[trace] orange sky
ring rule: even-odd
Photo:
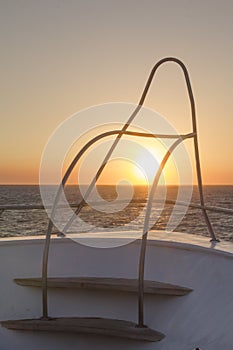
[[[14,0],[9,2],[5,1],[0,3],[1,97],[0,111],[1,119],[1,136],[0,141],[1,161],[0,184],[38,183],[39,166],[43,149],[55,128],[69,116],[84,108],[98,104],[116,101],[137,103],[151,68],[161,58],[167,56],[178,57],[185,62],[189,71],[196,101],[200,149],[204,184],[233,184],[232,139],[233,121],[232,78],[233,62],[232,23],[233,1],[205,0],[189,1],[181,0],[173,1],[165,0],[139,2],[132,0],[106,1],[68,1],[52,0],[48,2]],[[176,65],[170,64],[160,69],[151,89],[145,105],[160,112],[176,126],[179,132],[190,131],[190,118],[188,101],[182,74]],[[106,174],[102,182],[112,182],[112,176]],[[133,171],[128,169],[135,181],[140,182]]]

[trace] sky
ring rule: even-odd
[[[204,184],[233,184],[233,164],[232,160],[233,140],[233,101],[232,97],[233,85],[233,0],[147,0],[141,1],[127,0],[0,0],[0,48],[1,52],[0,79],[1,102],[0,107],[1,127],[0,150],[0,184],[36,184],[39,180],[39,171],[42,152],[54,130],[71,115],[90,106],[113,102],[137,103],[151,69],[158,60],[167,56],[173,56],[182,60],[187,66],[190,76],[196,103],[199,141],[203,178]],[[160,68],[144,105],[159,112],[173,123],[179,132],[191,132],[190,111],[184,81],[181,71],[175,64],[170,63]],[[111,180],[111,172],[102,179],[106,183]]]

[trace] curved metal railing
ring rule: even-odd
[[[47,319],[48,317],[47,289],[47,278],[48,260],[50,241],[51,234],[53,227],[53,221],[54,217],[57,207],[60,195],[72,172],[72,171],[84,153],[96,142],[103,138],[108,136],[117,134],[135,136],[141,137],[162,138],[170,138],[177,139],[178,143],[180,143],[186,139],[191,138],[195,135],[192,133],[181,135],[171,135],[155,134],[135,132],[129,131],[116,130],[114,131],[109,131],[101,134],[95,137],[88,142],[84,146],[77,154],[74,158],[63,177],[62,182],[59,187],[55,197],[53,206],[49,221],[48,229],[46,235],[45,247],[43,256],[42,275],[43,304],[43,318]],[[63,229],[63,233],[66,232],[73,220],[79,213],[85,204],[88,196],[92,190],[93,186],[89,186],[83,198],[78,205],[73,215]],[[98,178],[94,178],[95,182],[96,184],[97,179]]]
[[[89,186],[81,201],[76,209],[74,214],[67,223],[64,228],[65,233],[74,217],[79,214],[93,188],[105,167],[118,143],[123,135],[128,135],[142,137],[147,137],[172,138],[177,139],[166,153],[155,176],[147,204],[140,254],[138,278],[138,327],[144,327],[143,310],[144,278],[146,246],[148,231],[148,224],[151,211],[152,201],[161,174],[166,163],[174,149],[184,140],[188,138],[193,138],[194,144],[196,163],[196,168],[200,201],[200,206],[212,240],[217,241],[213,228],[208,217],[207,210],[204,201],[198,144],[196,118],[195,104],[192,90],[188,72],[183,62],[176,58],[170,57],[161,60],[153,67],[146,84],[139,102],[137,106],[121,130],[110,131],[97,136],[88,142],[79,152],[74,158],[67,170],[57,191],[48,225],[43,255],[42,272],[42,299],[43,319],[48,319],[47,281],[48,261],[51,234],[53,227],[53,217],[58,206],[58,202],[61,192],[65,185],[74,167],[82,155],[87,151],[90,146],[102,138],[112,135],[117,135],[105,157],[95,176]],[[157,69],[166,62],[174,62],[180,66],[184,75],[187,88],[191,108],[192,122],[192,132],[184,135],[158,135],[134,132],[127,130],[133,120],[141,109]]]

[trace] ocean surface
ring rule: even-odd
[[[90,231],[94,227],[96,231],[100,230],[105,231],[131,229],[142,229],[144,221],[143,210],[145,206],[148,195],[146,186],[135,186],[133,196],[129,204],[122,209],[113,213],[104,212],[90,206],[85,206],[82,210],[79,215],[81,219],[76,228],[79,232],[83,232]],[[0,219],[0,237],[35,235],[44,235],[48,224],[48,217],[46,211],[42,209],[31,209],[29,210],[5,210],[1,212]],[[0,205],[18,204],[34,205],[38,205],[42,204],[39,187],[34,185],[0,185]],[[206,205],[215,206],[226,208],[233,209],[233,186],[204,186],[204,192]],[[187,212],[184,217],[175,229],[177,231],[197,234],[207,236],[208,232],[202,214],[201,210],[194,208],[188,208]],[[214,212],[208,212],[217,237],[223,240],[233,241],[233,216]],[[163,230],[167,225],[173,209],[173,205],[167,204],[162,208],[160,215],[151,227],[154,229]],[[115,186],[98,186],[98,191],[101,197],[109,203],[116,199],[117,195]],[[67,186],[66,193],[66,197],[69,203],[78,203],[81,197],[80,192],[77,186]],[[167,190],[166,199],[176,199],[178,188],[175,186],[169,186]],[[192,203],[199,203],[198,189],[194,185],[192,199]],[[157,203],[152,209],[152,214],[156,212],[161,204]],[[55,226],[53,233],[56,234],[58,231]],[[61,217],[61,208],[59,214]]]

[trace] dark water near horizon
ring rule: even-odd
[[[134,189],[134,194],[130,204],[122,210],[115,213],[104,213],[85,205],[80,214],[82,221],[77,228],[81,233],[90,230],[89,225],[94,225],[96,229],[110,231],[116,229],[124,230],[127,224],[131,224],[131,229],[139,230],[143,228],[144,217],[139,215],[142,211],[145,205],[148,194],[145,186],[136,186]],[[31,210],[5,210],[0,216],[0,237],[18,236],[27,235],[44,235],[48,224],[48,216],[44,209],[33,209]],[[39,186],[33,185],[0,185],[0,205],[19,204],[23,204],[38,205],[42,204],[40,195]],[[233,207],[233,186],[205,186],[204,189],[206,205],[215,206],[232,209]],[[199,234],[200,235],[209,235],[200,210],[193,208],[189,208],[186,214],[175,230],[176,231]],[[212,224],[216,234],[220,239],[233,241],[233,216],[227,215],[222,213],[208,212]],[[173,205],[165,205],[162,212],[161,216],[152,228],[160,230],[165,229],[173,208]],[[100,194],[105,200],[110,201],[114,200],[116,196],[115,186],[98,186],[98,190]],[[79,192],[77,186],[67,186],[66,192],[67,198],[70,203],[78,203],[81,197]],[[178,186],[168,186],[167,193],[167,199],[176,199]],[[194,185],[192,198],[192,202],[199,203],[198,189]],[[158,209],[153,207],[152,211],[156,211]],[[54,233],[58,231],[54,228]]]

